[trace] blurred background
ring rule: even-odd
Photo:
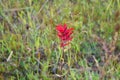
[[[119,80],[120,78],[120,39],[120,0],[0,0],[0,80]],[[68,27],[74,28],[73,39],[69,47],[66,47],[64,52],[60,47],[60,41],[56,34],[56,25],[66,23]]]

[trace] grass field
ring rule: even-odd
[[[120,80],[120,0],[0,0],[0,80]],[[73,35],[72,33],[73,38],[70,44],[66,46],[64,50],[60,47],[60,41],[57,35],[56,25],[60,24],[64,24],[65,22],[69,28],[74,28]]]

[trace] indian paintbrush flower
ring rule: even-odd
[[[60,39],[61,41],[60,46],[63,47],[69,44],[72,39],[72,36],[71,36],[73,32],[74,29],[72,28],[68,28],[66,24],[62,25],[60,24],[56,26],[57,34],[57,35]]]

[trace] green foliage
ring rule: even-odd
[[[120,80],[120,61],[119,57],[120,53],[120,34],[119,36],[120,30],[120,0],[0,0],[0,80],[16,80],[14,79],[21,80],[100,80]],[[67,46],[64,52],[59,45],[60,42],[57,37],[55,28],[57,24],[61,24],[66,23],[70,27],[74,27],[73,39],[68,47]]]

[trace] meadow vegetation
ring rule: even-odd
[[[119,80],[120,78],[120,0],[0,0],[0,80]],[[69,28],[74,28],[73,35],[72,33],[73,38],[70,45],[66,46],[64,50],[60,47],[60,41],[57,35],[56,25],[60,24],[64,24],[65,22]]]

